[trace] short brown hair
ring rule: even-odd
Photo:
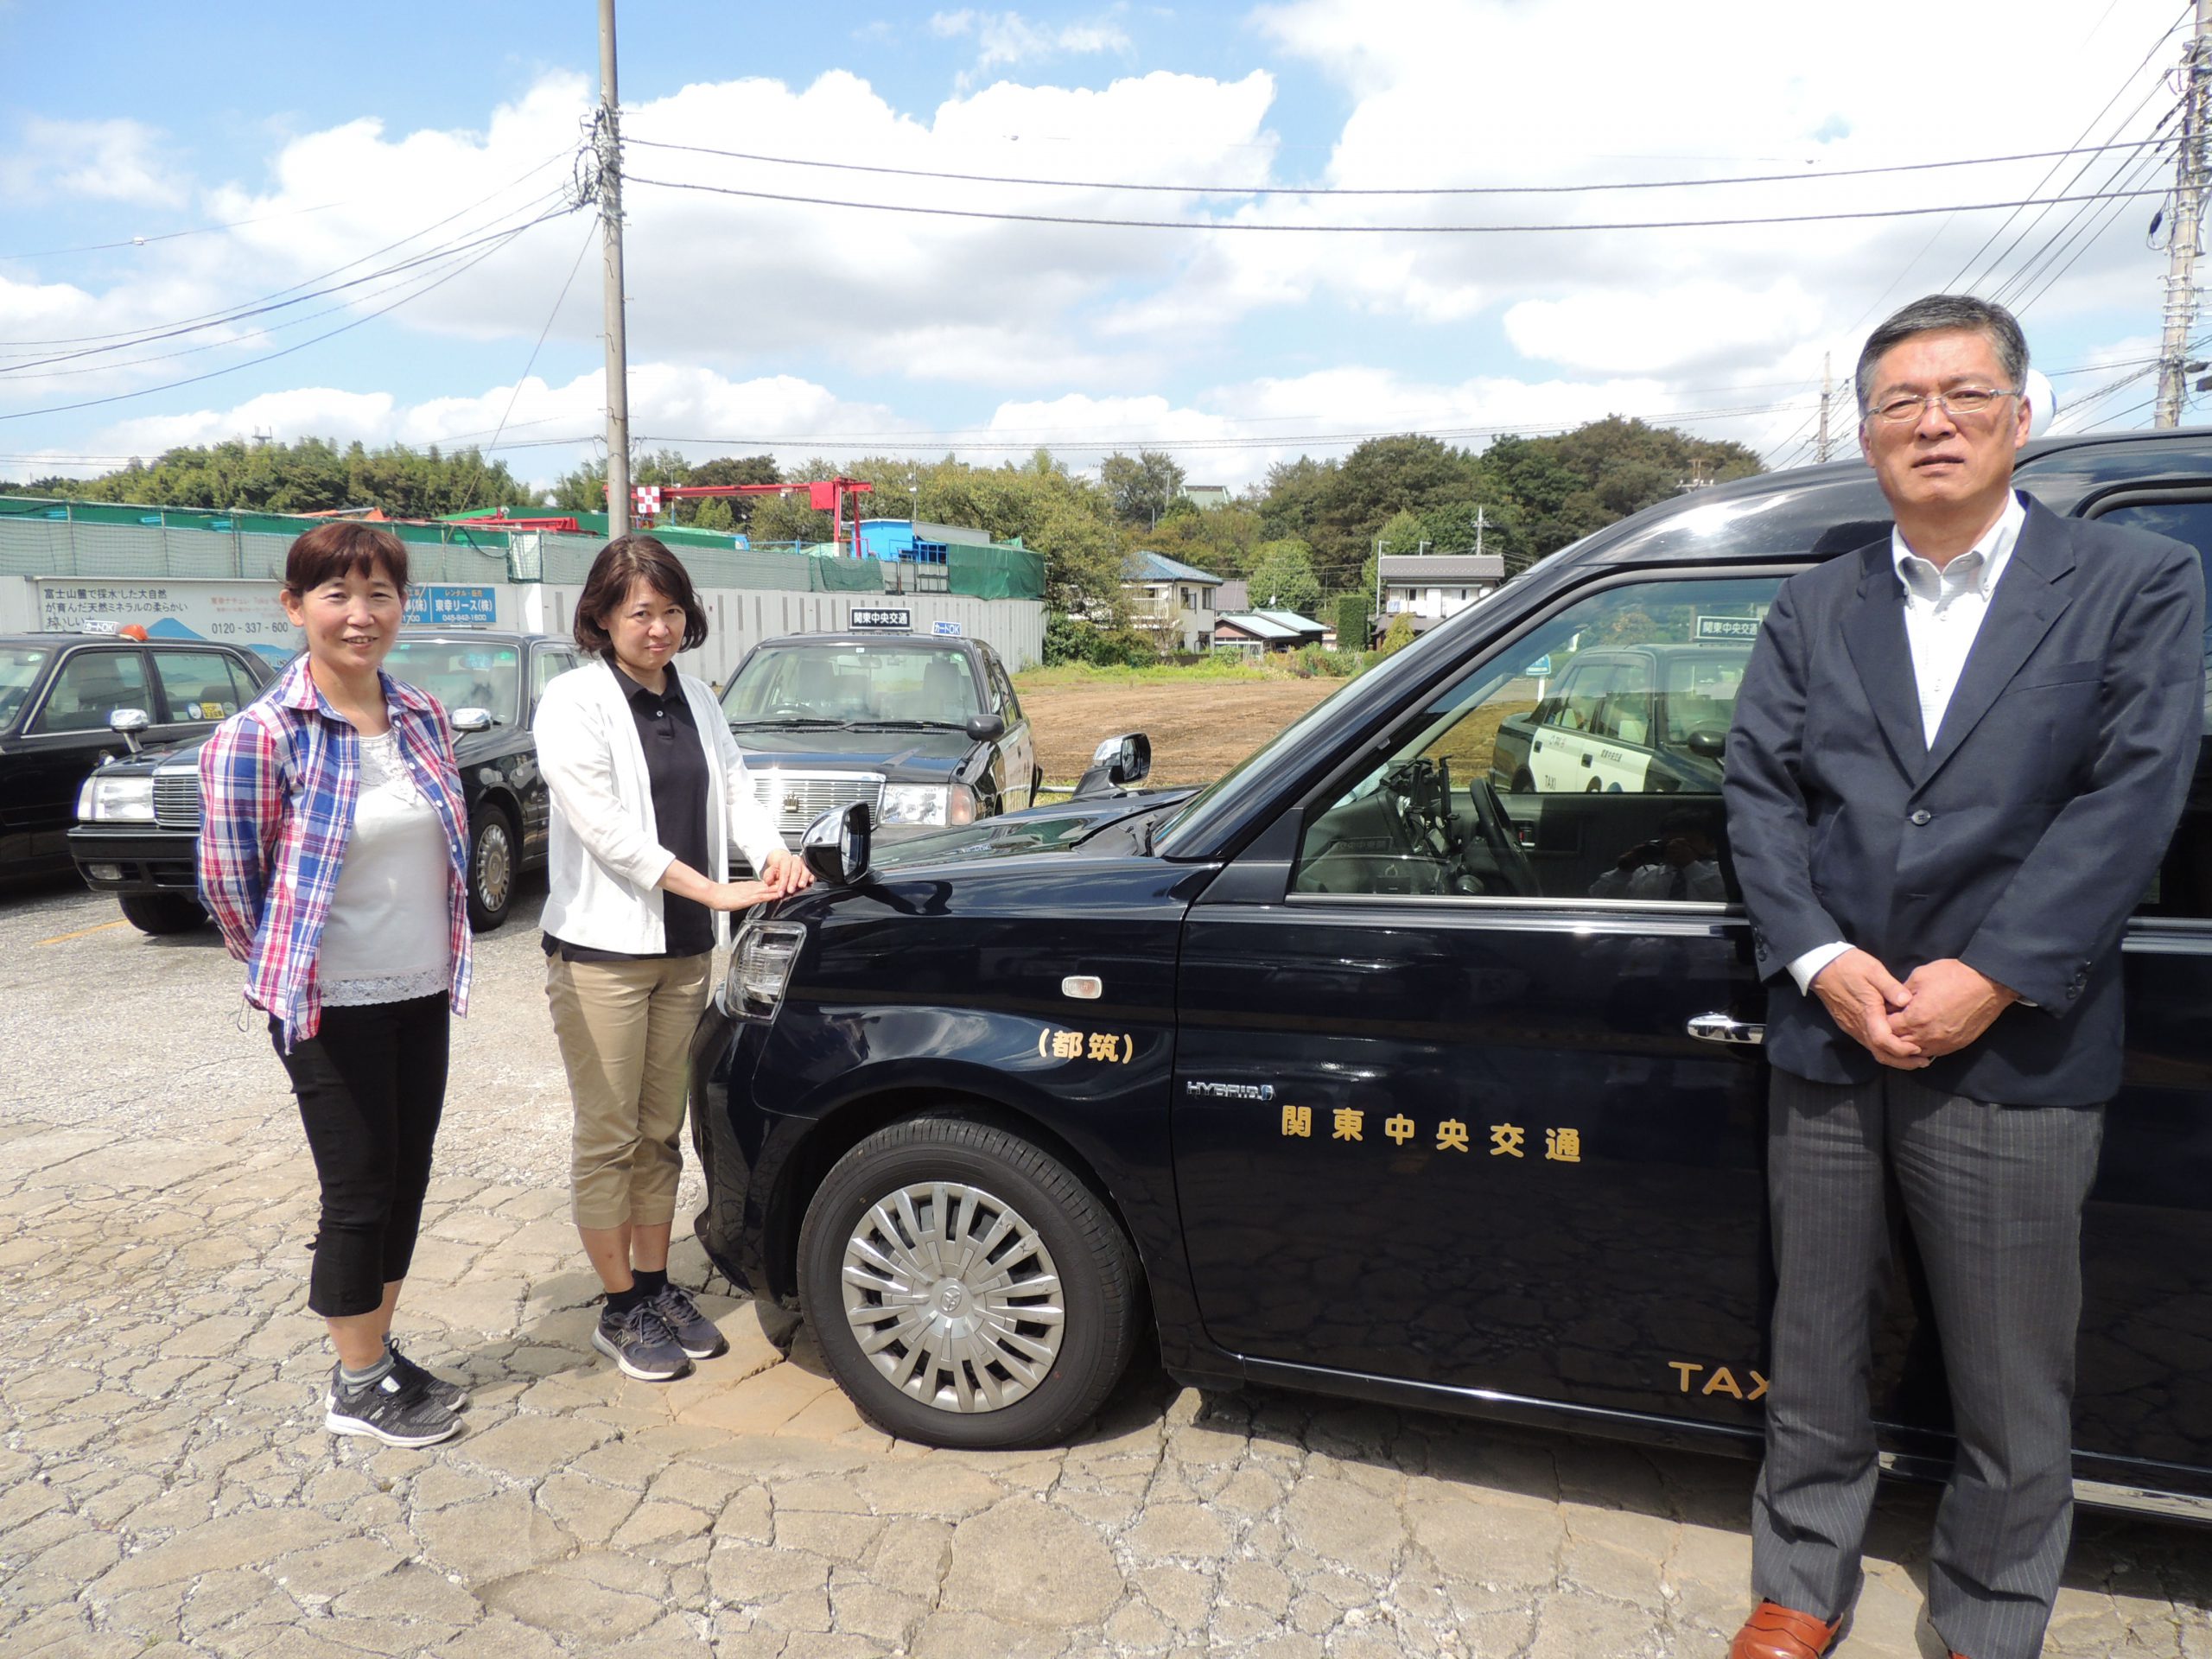
[[[611,540],[595,557],[575,612],[572,634],[581,650],[613,661],[611,637],[600,620],[607,611],[625,601],[633,581],[640,578],[684,611],[685,625],[681,650],[697,649],[708,638],[708,622],[685,567],[664,544],[649,535],[632,533]]]
[[[287,551],[283,589],[300,597],[333,580],[349,574],[372,575],[379,563],[403,595],[408,585],[408,556],[404,544],[394,534],[374,524],[356,520],[340,520],[322,524],[298,537]]]

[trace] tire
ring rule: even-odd
[[[1133,1249],[1105,1204],[1058,1160],[1005,1129],[962,1117],[925,1116],[891,1125],[860,1143],[836,1162],[811,1198],[800,1231],[798,1278],[801,1304],[835,1377],[864,1417],[895,1437],[946,1448],[1001,1449],[1062,1443],[1094,1414],[1126,1370],[1135,1344],[1143,1287]],[[996,1239],[995,1229],[1011,1223],[1011,1233],[966,1272],[930,1279],[913,1247],[943,1238],[947,1224],[955,1240]],[[913,1288],[907,1308],[926,1297],[928,1326],[895,1335],[883,1293],[895,1285]],[[1022,1317],[1056,1304],[1058,1320]],[[874,1354],[862,1349],[862,1332],[880,1339]],[[996,1317],[974,1318],[979,1304]],[[1057,1278],[1058,1299],[1043,1285]]]
[[[511,907],[519,862],[519,848],[512,820],[500,807],[486,805],[471,826],[468,873],[468,914],[473,929],[480,933],[495,930],[504,923]]]
[[[143,933],[155,936],[180,934],[198,929],[209,920],[207,912],[194,899],[184,895],[160,893],[143,894],[118,894],[118,903],[125,918]]]
[[[1524,768],[1516,772],[1510,785],[1510,791],[1516,794],[1535,792],[1535,785],[1531,772]]]

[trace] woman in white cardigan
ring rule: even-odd
[[[675,652],[704,643],[707,620],[683,565],[654,537],[632,534],[610,542],[596,558],[578,604],[573,632],[581,648],[599,659],[548,684],[533,724],[550,800],[549,896],[543,913],[550,1003],[575,1107],[572,1170],[574,1214],[585,1249],[607,1294],[593,1342],[632,1377],[665,1382],[728,1348],[722,1336],[666,1274],[686,1103],[688,1044],[708,995],[713,949],[728,942],[728,912],[806,887],[812,878],[753,796],[739,750],[710,689],[674,667]],[[728,846],[738,842],[760,880],[728,880]]]

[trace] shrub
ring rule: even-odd
[[[1077,663],[1103,667],[1148,665],[1160,661],[1158,653],[1147,638],[1129,629],[1103,629],[1086,620],[1061,613],[1048,617],[1044,644],[1044,663],[1046,667]]]
[[[1411,613],[1401,612],[1393,619],[1380,644],[1379,655],[1384,657],[1393,655],[1412,643],[1417,636]]]

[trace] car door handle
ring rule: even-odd
[[[1591,766],[1592,763],[1592,756],[1586,752],[1581,757],[1580,765],[1586,768]]]
[[[1726,1045],[1758,1045],[1763,1043],[1764,1030],[1763,1024],[1741,1021],[1726,1014],[1711,1013],[1693,1017],[1688,1020],[1686,1028],[1688,1035],[1695,1039]]]

